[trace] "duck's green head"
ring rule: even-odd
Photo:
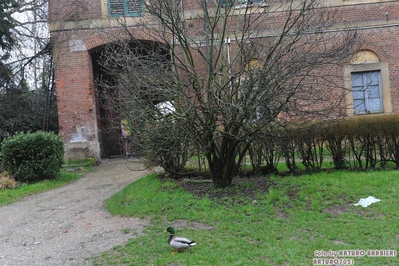
[[[170,234],[174,234],[174,228],[172,227],[168,227],[166,231],[170,233]]]

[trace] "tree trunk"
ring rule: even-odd
[[[231,185],[234,177],[237,173],[237,167],[235,162],[231,162],[229,163],[224,160],[226,159],[221,158],[218,156],[214,154],[208,154],[207,158],[210,168],[212,179],[213,184],[215,187],[222,188],[227,187]]]
[[[245,145],[243,149],[240,152],[240,141],[226,137],[219,139],[219,142],[213,142],[210,149],[207,154],[207,159],[210,169],[213,183],[215,187],[222,188],[227,187],[231,185],[234,177],[238,174],[239,167],[247,149],[249,148],[249,145]]]

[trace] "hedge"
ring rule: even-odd
[[[63,161],[64,148],[62,139],[59,136],[49,132],[38,131],[33,133],[18,133],[5,139],[2,143],[1,149],[3,168],[17,180],[22,182],[31,183],[46,179],[53,179],[57,177],[61,168]]]

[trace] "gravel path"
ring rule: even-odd
[[[115,246],[126,243],[128,239],[140,234],[149,221],[136,218],[126,218],[110,215],[104,208],[104,201],[127,185],[148,173],[139,162],[132,159],[127,160],[119,158],[103,160],[101,164],[83,178],[61,188],[29,197],[20,202],[0,208],[0,265],[17,266],[49,265],[53,266],[70,265],[92,265],[89,257],[110,249]],[[132,171],[128,168],[135,168],[139,171]]]

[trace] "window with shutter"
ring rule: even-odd
[[[351,73],[352,89],[353,98],[354,114],[361,114],[376,113],[383,112],[382,102],[381,91],[380,71],[368,71],[366,72],[359,72]]]
[[[132,17],[141,16],[144,11],[144,0],[108,0],[108,8],[110,16],[115,17],[128,16]]]

